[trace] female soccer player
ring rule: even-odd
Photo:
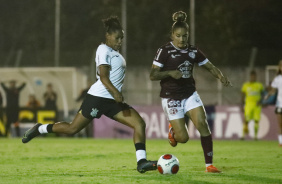
[[[206,172],[220,172],[217,168],[212,165],[213,151],[213,145],[211,133],[207,123],[205,110],[204,109],[203,104],[196,90],[193,75],[193,67],[195,63],[205,68],[215,77],[219,79],[225,86],[231,85],[227,77],[224,76],[219,69],[214,66],[205,56],[202,51],[195,47],[188,44],[189,30],[189,26],[185,21],[187,16],[185,12],[180,11],[173,14],[173,19],[174,23],[171,30],[171,37],[172,41],[158,49],[157,53],[154,59],[150,75],[151,80],[160,80],[161,89],[160,96],[162,99],[162,107],[170,123],[169,126],[169,142],[174,148],[178,143],[186,143],[189,138],[185,125],[184,115],[187,114],[201,135],[201,142],[204,154],[206,165]]]
[[[275,113],[277,114],[278,124],[278,136],[279,146],[281,146],[282,148],[282,60],[280,60],[278,66],[278,71],[277,75],[272,82],[271,85],[272,88],[270,92],[266,97],[267,98],[276,93],[277,92],[276,106]]]
[[[121,46],[124,33],[119,21],[117,17],[111,17],[103,21],[106,30],[105,37],[105,44],[101,44],[98,48],[96,53],[97,79],[98,79],[90,88],[87,95],[82,104],[79,111],[74,119],[71,123],[64,122],[60,122],[53,124],[49,124],[43,125],[38,123],[32,128],[26,132],[22,140],[23,143],[27,143],[33,138],[40,134],[47,133],[53,133],[75,134],[85,127],[90,122],[95,118],[100,118],[103,114],[110,118],[134,129],[134,133],[133,137],[136,149],[137,167],[138,172],[143,173],[149,170],[157,170],[157,161],[149,161],[146,159],[145,140],[146,139],[145,132],[146,124],[137,111],[123,101],[123,96],[121,91],[125,75],[126,63],[123,57],[119,52]]]

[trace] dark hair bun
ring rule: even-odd
[[[112,16],[110,17],[102,20],[104,24],[105,29],[106,27],[106,32],[109,32],[110,33],[117,30],[121,30],[122,28],[119,20],[117,16]]]
[[[182,11],[177,11],[179,12],[175,12],[172,17],[173,21],[176,22],[182,22],[186,21],[187,15],[186,13]]]

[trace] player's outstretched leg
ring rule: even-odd
[[[144,159],[143,160],[138,162],[137,169],[137,171],[141,173],[145,173],[147,171],[152,170],[156,170],[157,168],[157,161],[151,161]]]
[[[22,139],[22,142],[25,143],[29,142],[30,140],[39,135],[40,135],[40,133],[38,129],[38,127],[42,125],[41,123],[36,123],[36,125],[25,132],[25,133]]]

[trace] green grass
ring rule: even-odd
[[[175,175],[161,175],[156,171],[152,171],[141,174],[136,171],[136,166],[135,149],[132,140],[122,139],[113,140],[109,139],[46,138],[38,138],[33,140],[27,144],[22,144],[20,139],[8,139],[0,138],[0,183],[9,183],[14,184],[25,183],[29,184],[36,183],[77,183],[92,183],[99,184],[112,183],[117,184],[134,183],[151,184],[166,183],[217,184],[251,184],[282,183],[282,148],[278,146],[277,141],[247,141],[243,142],[237,141],[214,141],[214,165],[224,172],[220,174],[205,173],[204,159],[202,149],[199,140],[192,140],[183,145],[179,144],[176,148],[172,148],[166,140],[147,140],[147,158],[153,160],[158,159],[162,154],[169,153],[173,154],[178,157],[180,164],[180,171]]]

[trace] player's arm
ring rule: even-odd
[[[103,84],[114,98],[116,102],[121,102],[123,101],[123,97],[121,93],[117,90],[110,80],[109,77],[110,70],[110,66],[108,65],[100,65],[99,67],[99,71],[100,79]]]
[[[209,61],[203,65],[202,66],[210,72],[213,76],[221,81],[221,84],[222,82],[224,86],[232,86],[232,84],[227,77],[222,74],[222,72]]]
[[[264,97],[264,100],[266,100],[271,96],[275,94],[276,94],[276,93],[278,89],[276,88],[272,88],[274,87],[270,86],[270,89]]]
[[[175,79],[178,79],[182,77],[182,73],[180,71],[176,70],[164,71],[160,71],[161,69],[160,67],[153,64],[151,70],[150,74],[150,78],[152,81],[156,80],[160,80],[164,79],[168,77],[171,77]]]
[[[26,83],[24,81],[20,86],[19,88],[18,86],[18,89],[19,91],[23,89],[26,85]]]

